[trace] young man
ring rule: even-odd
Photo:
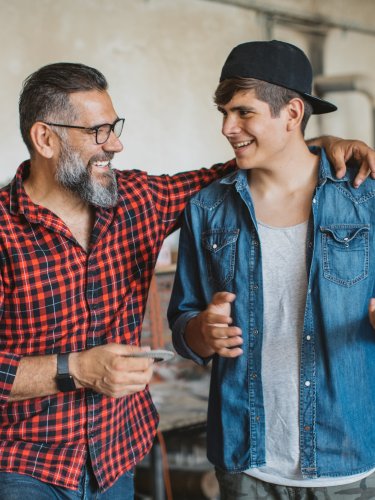
[[[369,179],[356,191],[352,186],[353,171],[341,179],[337,179],[323,149],[310,151],[303,140],[304,129],[310,115],[334,111],[336,106],[311,96],[312,73],[309,61],[300,49],[286,42],[247,42],[234,48],[224,65],[215,99],[223,118],[223,133],[234,149],[239,170],[205,188],[189,202],[181,235],[178,267],[169,313],[175,348],[180,354],[204,365],[213,359],[208,416],[208,457],[215,465],[223,499],[298,498],[350,498],[350,491],[375,490],[375,440],[375,341],[373,304],[368,311],[369,300],[374,296],[375,271],[371,250],[375,245],[375,182]]]

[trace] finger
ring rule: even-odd
[[[346,168],[345,156],[345,152],[342,148],[340,151],[337,151],[331,155],[331,159],[333,166],[335,170],[335,174],[338,179],[340,179],[345,176],[347,167]]]
[[[213,312],[209,311],[207,311],[207,312],[204,319],[204,323],[209,324],[221,324],[226,325],[231,324],[233,320],[230,316],[226,315],[217,314]]]
[[[218,292],[213,295],[211,302],[212,305],[220,305],[224,303],[230,303],[234,301],[236,296],[232,293],[224,291],[220,292]]]
[[[241,338],[242,332],[240,328],[236,327],[229,327],[225,328],[221,327],[210,327],[207,332],[207,333],[210,338],[217,339],[224,339],[233,337],[237,337]]]
[[[132,357],[125,356],[121,356],[117,365],[116,364],[116,369],[126,372],[143,372],[148,370],[152,366],[154,362],[153,358],[146,358]]]
[[[234,358],[240,356],[242,353],[243,355],[243,350],[240,348],[232,348],[230,349],[224,348],[217,351],[217,354],[221,356],[222,357],[230,358]]]
[[[107,395],[109,395],[115,398],[118,398],[126,396],[137,393],[138,392],[144,391],[146,388],[147,384],[134,384],[132,385],[128,385],[124,388],[125,387],[122,387],[117,390],[112,391]]]
[[[368,165],[367,161],[363,161],[360,166],[360,168],[353,182],[354,187],[359,187],[366,179],[369,175],[371,171],[368,166]]]
[[[213,341],[211,347],[217,352],[218,350],[225,349],[229,349],[237,347],[241,347],[243,343],[243,339],[240,337],[235,337],[231,338],[225,338],[217,339]]]
[[[371,175],[372,178],[375,179],[375,151],[372,149],[370,149],[367,156],[367,160],[368,168],[370,169]]]
[[[369,302],[368,310],[369,314],[369,319],[372,326],[375,330],[375,298],[371,298]]]

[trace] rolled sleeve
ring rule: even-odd
[[[17,371],[21,358],[19,355],[2,352],[0,352],[0,408],[5,405],[8,401],[12,388]]]

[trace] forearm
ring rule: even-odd
[[[326,147],[330,145],[334,142],[341,139],[334,136],[326,135],[325,136],[315,137],[317,138],[312,138],[308,140],[306,140],[306,144],[309,146],[313,146],[326,148]]]
[[[45,355],[43,356],[26,356],[22,358],[18,367],[16,375],[9,398],[9,402],[18,401],[51,395],[57,393],[58,389],[56,383],[57,355]]]
[[[141,347],[119,344],[106,344],[82,351],[69,353],[69,373],[73,378],[77,389],[88,388],[111,397],[121,397],[144,390],[151,380],[153,369],[153,361],[146,358],[130,357],[133,352],[138,353],[146,349]],[[56,382],[57,366],[57,355],[46,355],[44,356],[26,356],[21,359],[10,394],[9,401],[18,401],[52,395],[59,392]]]

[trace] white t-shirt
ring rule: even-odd
[[[264,310],[264,322],[262,352],[262,380],[265,414],[266,466],[247,470],[247,474],[267,482],[289,486],[306,487],[314,487],[335,486],[357,481],[370,474],[373,470],[360,474],[342,477],[310,479],[303,479],[300,469],[299,434],[299,378],[301,337],[303,330],[304,314],[308,280],[306,265],[306,248],[307,222],[290,227],[274,228],[258,222],[258,230],[261,244]]]

